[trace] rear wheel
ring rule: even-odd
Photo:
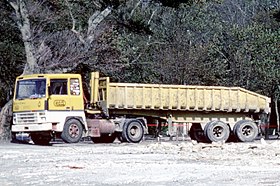
[[[254,140],[257,137],[258,133],[258,129],[257,125],[253,122],[249,120],[241,120],[236,123],[233,130],[234,134],[237,138],[239,141],[244,142],[250,142]]]
[[[227,141],[229,137],[230,133],[230,129],[229,128],[224,122],[220,121],[209,121],[211,122],[207,123],[204,129],[204,133],[208,141],[212,142]]]
[[[118,132],[116,133],[117,139],[121,142],[127,142],[127,141],[124,136],[124,132]]]
[[[126,123],[125,123],[122,134],[122,138],[127,141],[132,143],[136,143],[140,142],[143,138],[144,134],[144,129],[141,123],[137,120],[132,120]]]
[[[78,120],[74,119],[70,119],[64,124],[64,128],[62,133],[61,136],[62,140],[67,143],[76,143],[80,141],[82,136],[83,130],[83,128],[81,124]]]
[[[200,125],[194,124],[196,125],[192,125],[190,129],[190,138],[193,140],[195,140],[199,142],[204,142],[206,141],[205,136],[202,129]]]
[[[113,133],[114,134],[101,134],[101,136],[99,137],[93,137],[91,138],[94,143],[113,143],[115,141],[116,137],[117,136]]]

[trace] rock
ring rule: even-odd
[[[7,141],[11,139],[11,134],[10,129],[11,131],[12,115],[12,100],[10,100],[2,109],[0,113],[0,140],[5,141]]]
[[[261,138],[261,140],[260,141],[262,145],[267,145],[267,142],[263,139],[265,138]]]
[[[193,145],[197,145],[199,143],[195,140],[191,140],[191,141]]]

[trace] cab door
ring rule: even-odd
[[[55,110],[66,111],[70,111],[72,108],[70,98],[69,83],[67,78],[63,79],[62,78],[60,79],[50,79],[49,96],[48,106],[49,110]]]

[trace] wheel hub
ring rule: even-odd
[[[247,136],[251,135],[251,130],[253,129],[248,126],[247,126],[243,128],[242,131],[243,135]]]
[[[136,127],[132,127],[130,131],[130,134],[134,136],[135,135],[137,134],[139,129]]]
[[[221,137],[223,132],[223,128],[221,127],[215,127],[213,130],[213,134],[217,137]]]
[[[71,136],[72,137],[77,137],[79,134],[79,129],[77,125],[73,124],[69,127],[69,133]]]

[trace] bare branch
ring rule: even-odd
[[[96,25],[93,25],[94,20],[95,20],[100,13],[100,11],[97,11],[93,13],[93,16],[92,14],[88,20],[88,28],[87,35],[89,36],[91,34],[92,30],[96,29],[93,27]]]
[[[131,12],[129,18],[130,19],[133,15],[135,11],[140,4],[142,0],[139,0],[134,7]]]
[[[7,1],[12,7],[16,12],[18,12],[19,6],[15,3],[11,1],[7,0]]]
[[[72,21],[72,27],[71,31],[76,34],[80,41],[84,44],[86,44],[86,42],[83,37],[81,33],[78,31],[77,31],[75,27],[76,27],[76,21],[74,17],[69,3],[68,0],[65,0],[67,6],[69,10],[69,13],[71,17]]]
[[[241,13],[242,14],[246,17],[248,17],[248,16],[244,10],[242,10],[241,6],[239,4],[232,2],[231,1],[232,5],[234,5]]]
[[[69,3],[68,0],[65,0],[67,6],[69,10],[69,13],[71,17],[72,21],[72,29],[70,30],[75,30],[76,21],[72,13],[72,11]]]
[[[91,2],[96,6],[96,7],[100,9],[101,7],[101,5],[94,1]]]
[[[141,52],[137,57],[130,62],[130,64],[132,64],[139,60],[139,59],[143,54],[145,52]]]
[[[17,20],[16,22],[19,28],[23,27],[22,26],[21,22],[20,19],[21,21],[20,11],[19,13],[19,8],[18,4],[14,3],[16,2],[9,1],[7,0],[7,1],[15,11]]]
[[[150,18],[149,19],[147,24],[150,25],[150,23],[157,10],[156,8],[152,13]]]
[[[99,24],[110,14],[112,10],[111,7],[108,7],[101,12],[97,11],[89,18],[88,22],[88,26],[87,39],[88,43],[91,43],[92,42],[94,38],[93,34]]]

